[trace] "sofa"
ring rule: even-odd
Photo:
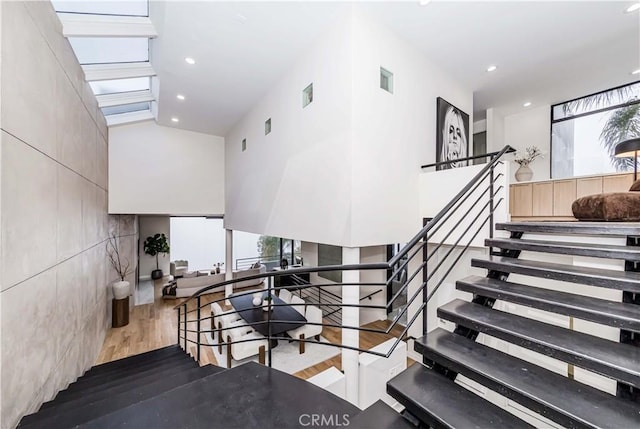
[[[182,277],[188,270],[188,261],[184,260],[178,260],[170,262],[170,274],[175,278]]]
[[[189,297],[204,287],[221,283],[225,281],[225,273],[219,273],[206,276],[184,277],[177,279],[176,298]],[[233,272],[233,279],[241,279],[245,277],[266,273],[266,266],[261,264],[257,267]],[[264,285],[264,278],[245,280],[234,284],[234,290],[249,287],[259,287]],[[206,293],[220,292],[225,290],[225,285],[218,286],[211,289]]]

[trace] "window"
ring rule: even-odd
[[[242,140],[242,150],[243,152],[246,151],[247,144],[246,139],[246,138]]]
[[[615,146],[621,141],[640,136],[640,83],[634,83],[552,106],[551,131],[551,178],[561,178],[585,175],[621,172],[633,170],[633,158],[616,158],[614,154]]]
[[[385,90],[390,93],[393,93],[393,73],[381,67],[380,68],[380,88]]]
[[[268,135],[271,131],[271,118],[270,118],[266,121],[265,122],[265,135]]]
[[[313,83],[312,83],[306,87],[303,91],[303,108],[310,104],[313,100]]]
[[[335,246],[323,244],[318,244],[318,266],[335,265],[342,265],[342,248],[339,246]],[[321,277],[337,283],[342,283],[342,271],[324,271],[317,274]]]

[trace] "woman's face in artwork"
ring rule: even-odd
[[[466,155],[462,153],[463,143],[464,127],[461,116],[453,112],[448,112],[445,122],[444,130],[446,150],[446,159],[449,160],[460,158]]]

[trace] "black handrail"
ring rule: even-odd
[[[388,265],[391,266],[395,265],[402,257],[408,253],[411,248],[426,237],[431,228],[443,218],[446,214],[483,175],[493,168],[502,155],[515,151],[512,147],[507,145],[502,150],[498,152],[491,162],[485,165],[482,170],[475,175],[463,188],[462,190],[458,192],[446,206],[438,212],[418,234],[404,246],[402,250],[389,260]]]
[[[387,357],[391,354],[402,339],[407,337],[408,330],[421,313],[426,320],[426,305],[486,223],[490,222],[490,233],[492,234],[493,213],[503,201],[502,197],[494,204],[495,197],[504,187],[499,187],[494,192],[494,184],[503,174],[494,175],[494,169],[503,154],[515,151],[510,146],[506,146],[500,151],[480,156],[493,156],[492,160],[486,165],[431,220],[393,257],[388,262],[376,263],[292,268],[287,270],[257,274],[238,279],[228,280],[204,287],[187,299],[174,307],[178,312],[178,340],[184,340],[185,351],[188,342],[198,345],[199,357],[200,337],[203,333],[211,333],[217,330],[201,330],[201,321],[210,319],[214,316],[200,317],[200,309],[212,303],[224,301],[226,298],[215,299],[201,307],[200,296],[212,289],[248,280],[267,279],[269,294],[288,287],[273,287],[273,279],[277,276],[292,276],[314,272],[339,271],[394,270],[395,274],[390,276],[386,283],[336,283],[331,286],[348,286],[377,285],[388,286],[398,272],[405,269],[409,263],[427,243],[429,235],[436,232],[464,203],[483,181],[489,177],[488,189],[479,196],[470,208],[475,207],[490,189],[490,194],[488,200],[459,237],[452,248],[431,272],[424,271],[422,283],[407,301],[393,322],[385,329],[378,329],[322,323],[309,323],[307,324],[389,334],[419,295],[423,293],[423,301],[389,351],[385,354],[337,344],[323,343],[305,339],[304,342],[340,347]],[[475,224],[487,207],[489,213],[437,284],[434,290],[425,295],[427,283],[443,265],[452,251]],[[422,270],[426,270],[426,263],[442,245],[442,243],[430,252],[426,252],[424,260],[406,279],[399,290],[386,305],[342,304],[332,314],[344,308],[358,308],[389,309],[397,299]],[[267,339],[271,339],[270,311],[268,321],[242,325],[249,328],[253,325],[266,323],[270,326]],[[312,303],[306,302],[305,305],[315,305],[319,307],[337,307],[335,303]],[[319,285],[301,284],[294,286],[301,292]],[[197,299],[197,308],[188,311],[187,302]],[[198,334],[197,341],[186,338],[189,332]],[[380,289],[358,300],[359,302],[383,291]],[[197,323],[197,330],[187,329],[187,323]],[[188,320],[188,314],[197,312],[197,320]],[[256,293],[255,290],[233,294],[238,296]],[[181,336],[180,322],[184,324],[184,336]],[[271,350],[269,346],[269,366],[271,363]],[[245,342],[251,340],[242,340],[228,343]],[[446,234],[447,240],[453,230]],[[302,340],[291,339],[296,343]],[[279,304],[270,304],[276,308]],[[466,216],[471,212],[468,208]]]
[[[452,159],[454,160],[443,161],[427,164],[420,167],[421,169],[425,168],[436,167],[442,165],[447,165],[455,162],[472,160],[489,157],[493,158],[498,157],[502,155],[501,151],[495,151],[497,152],[492,152],[484,154],[471,156],[462,158]],[[505,153],[512,153],[516,151],[515,149],[509,146],[510,150]]]
[[[367,295],[361,298],[360,297],[360,301],[367,299],[371,300],[371,297],[381,292],[383,292],[383,289],[379,289],[374,292]]]

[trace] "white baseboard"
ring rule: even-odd
[[[151,280],[151,275],[142,275],[144,276],[140,276],[139,279],[140,281],[144,281]]]

